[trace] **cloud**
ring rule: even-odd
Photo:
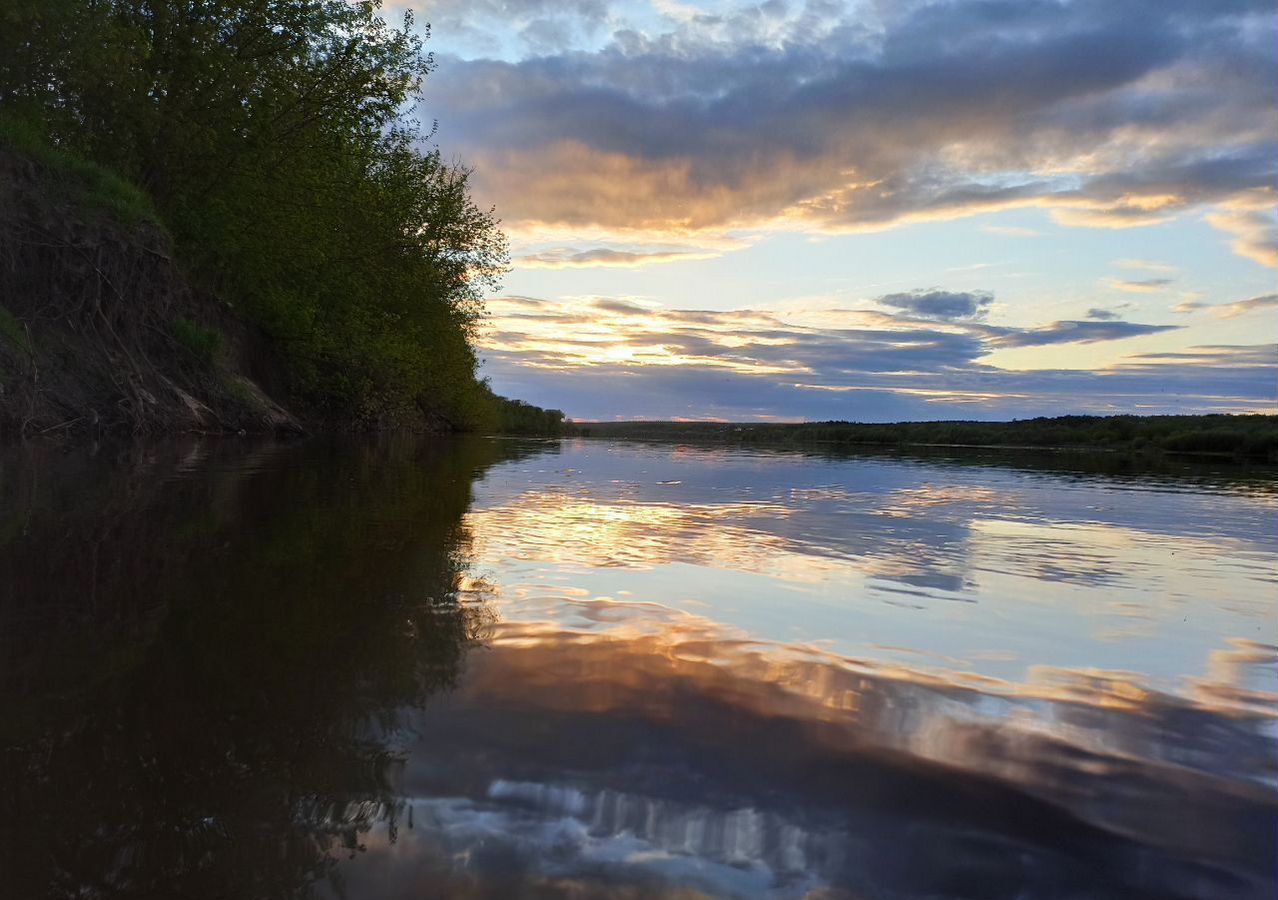
[[[1126,292],[1139,293],[1151,293],[1161,291],[1173,284],[1173,280],[1168,278],[1155,278],[1134,280],[1107,278],[1103,282],[1110,288]]]
[[[494,300],[490,327],[480,342],[487,372],[500,390],[586,418],[646,417],[793,418],[866,417],[880,419],[1040,415],[1045,406],[1063,411],[1250,410],[1272,407],[1278,360],[1245,348],[1200,348],[1191,352],[1132,358],[1107,370],[1015,372],[993,366],[984,360],[997,349],[1122,340],[1170,331],[1175,327],[1118,321],[1063,321],[1033,328],[1011,328],[969,319],[926,320],[901,307],[899,316],[871,309],[829,308],[796,312],[754,309],[718,310],[670,310],[629,298],[583,297],[554,300],[503,297]],[[911,292],[901,296],[913,298],[941,292]],[[983,309],[979,295],[971,304]]]
[[[645,315],[652,312],[651,307],[645,306],[628,301],[608,298],[596,298],[592,304],[595,309],[622,315]]]
[[[1132,357],[1119,368],[1128,371],[1170,363],[1200,368],[1221,368],[1259,370],[1278,370],[1278,343],[1250,345],[1210,345],[1195,347],[1186,350],[1139,354]],[[1193,373],[1186,373],[1189,378]]]
[[[1042,232],[1028,227],[1014,226],[986,225],[981,230],[987,233],[1003,236],[1016,237],[1037,237],[1042,236]]]
[[[1257,197],[1278,179],[1278,118],[1270,87],[1278,78],[1278,39],[1268,3],[1042,2],[997,4],[973,1],[938,4],[869,4],[852,16],[825,2],[672,16],[665,34],[620,28],[605,45],[514,61],[441,59],[422,117],[440,119],[447,141],[477,167],[477,187],[510,222],[624,230],[706,230],[762,226],[831,231],[878,229],[912,221],[1012,208],[1047,207],[1066,225],[1131,226],[1161,221],[1194,207],[1217,206],[1212,223],[1234,235],[1237,252],[1264,260],[1275,254],[1262,210],[1238,207],[1238,197]],[[608,19],[591,5],[580,17],[588,24]]]
[[[430,24],[433,32],[451,47],[467,47],[479,53],[495,54],[503,50],[502,33],[512,33],[526,52],[543,55],[566,51],[604,30],[615,17],[605,0],[426,0],[423,9],[419,3],[399,2],[389,4],[392,12],[417,7],[417,18]]]
[[[1113,265],[1120,268],[1134,269],[1168,274],[1177,272],[1179,268],[1170,264],[1142,259],[1128,258],[1114,260]]]
[[[1112,321],[1060,321],[1031,329],[989,325],[979,319],[994,298],[986,292],[961,293],[933,290],[887,295],[876,302],[902,310],[900,316],[864,309],[831,308],[790,313],[770,310],[696,310],[668,309],[630,299],[599,297],[567,298],[556,301],[504,296],[490,301],[492,316],[481,342],[485,349],[520,355],[530,366],[569,369],[623,361],[635,366],[706,366],[752,373],[808,375],[941,371],[962,367],[999,348],[1111,341],[1175,330],[1178,326]]]
[[[1278,309],[1278,294],[1267,294],[1236,302],[1215,306],[1211,308],[1215,315],[1225,318],[1231,318],[1259,310]]]
[[[629,418],[669,419],[679,417],[748,420],[786,419],[883,421],[957,419],[1004,419],[1042,415],[1045,408],[1061,413],[1106,413],[1275,412],[1274,384],[1278,379],[1278,347],[1268,346],[1268,366],[1248,361],[1253,348],[1202,349],[1171,360],[1140,359],[1104,371],[1056,370],[1013,372],[980,365],[942,374],[860,377],[855,383],[768,375],[702,365],[637,367],[623,362],[601,363],[591,368],[589,376],[550,368],[530,368],[505,353],[492,353],[485,368],[500,391],[565,409],[571,417],[598,420]]]
[[[1121,318],[1120,314],[1111,310],[1099,308],[1090,308],[1087,313],[1087,318],[1092,319],[1110,321],[1117,320]]]
[[[556,248],[514,258],[514,265],[519,268],[542,268],[549,269],[611,267],[633,268],[656,264],[711,259],[721,255],[720,251],[711,249],[638,251],[597,248],[582,250],[567,248]]]
[[[902,310],[921,318],[939,320],[970,320],[983,316],[994,297],[987,292],[953,292],[937,290],[890,294],[878,298],[875,302]]]
[[[1116,340],[1159,333],[1179,329],[1177,325],[1156,325],[1117,321],[1058,321],[1044,327],[1006,332],[998,335],[994,340],[997,345],[1011,347],[1025,347],[1064,343],[1091,343]]]
[[[1257,311],[1278,309],[1278,294],[1267,294],[1229,303],[1212,305],[1197,299],[1190,299],[1177,304],[1171,308],[1173,312],[1184,314],[1192,313],[1201,310],[1209,310],[1219,318],[1233,318]]]
[[[1222,210],[1206,216],[1207,223],[1234,236],[1231,246],[1235,253],[1267,267],[1278,267],[1278,213],[1274,208],[1275,198],[1271,192],[1256,192],[1222,205]]]

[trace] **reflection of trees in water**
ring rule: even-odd
[[[340,445],[270,446],[248,451],[234,444],[165,446],[110,461],[38,451],[6,460],[0,523],[0,696],[3,700],[0,851],[6,889],[21,895],[287,896],[328,871],[374,822],[399,817],[394,785],[400,760],[377,736],[394,728],[396,711],[453,684],[467,646],[484,630],[486,609],[459,602],[457,588],[470,540],[461,523],[475,475],[513,449],[487,442],[378,441]]]

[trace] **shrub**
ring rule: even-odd
[[[184,318],[179,318],[171,324],[171,333],[175,340],[195,359],[202,364],[210,366],[215,363],[223,343],[223,336],[219,331],[201,326]]]

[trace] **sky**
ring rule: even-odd
[[[581,419],[859,420],[1000,419],[1071,413],[1278,412],[1278,7],[1270,0],[770,0],[760,3],[725,0],[434,0],[386,5],[388,19],[410,6],[436,60],[417,113],[445,154],[472,167],[475,199],[494,208],[511,243],[512,269],[489,304],[478,348],[493,389]]]

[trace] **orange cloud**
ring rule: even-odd
[[[722,254],[714,250],[619,250],[611,248],[597,248],[580,250],[571,248],[557,248],[516,257],[513,261],[514,267],[528,269],[558,269],[608,267],[635,268],[656,264],[711,259]]]
[[[1231,246],[1235,253],[1267,267],[1278,267],[1278,197],[1270,190],[1249,193],[1220,204],[1220,210],[1207,215],[1206,219],[1212,226],[1233,235]]]

